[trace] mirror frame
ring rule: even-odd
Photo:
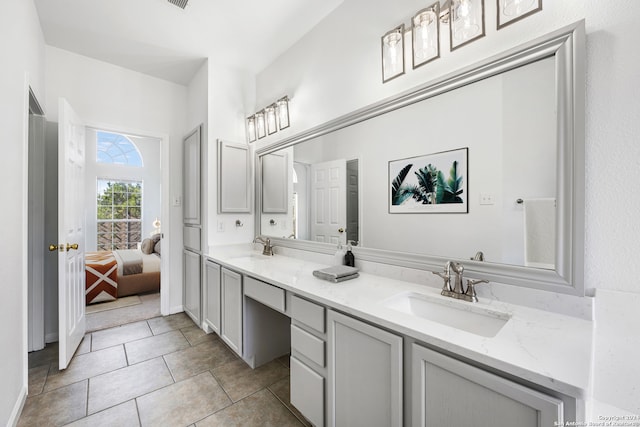
[[[495,282],[580,296],[584,296],[584,223],[585,163],[584,152],[585,130],[585,24],[582,20],[544,36],[409,90],[362,108],[293,136],[261,148],[255,151],[256,190],[261,189],[261,156],[341,129],[475,82],[548,57],[555,57],[558,156],[556,161],[557,175],[556,190],[558,205],[556,220],[557,224],[556,249],[556,270],[549,270],[513,265],[485,262],[431,255],[418,254],[359,247],[353,248],[357,259],[423,270],[440,271],[448,260],[454,260],[464,263],[466,272],[469,277],[486,279]],[[335,245],[310,241],[303,241],[271,237],[273,245],[332,255],[335,251]],[[255,231],[260,234],[260,214],[255,216]],[[261,206],[261,191],[255,191],[257,206]]]

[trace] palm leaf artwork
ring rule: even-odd
[[[444,187],[444,191],[441,203],[463,203],[463,199],[459,196],[463,193],[462,185],[463,177],[459,175],[458,166],[458,162],[454,161],[450,169],[449,173],[449,177],[445,183],[442,176],[442,183]]]
[[[413,164],[408,164],[400,171],[396,177],[392,182],[391,188],[392,202],[393,205],[401,205],[404,201],[412,196],[412,192],[407,192],[407,187],[403,188],[402,184]]]

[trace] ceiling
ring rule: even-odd
[[[35,0],[46,44],[181,84],[186,85],[208,57],[211,63],[258,73],[291,46],[340,4],[344,0],[226,0],[190,0],[184,11],[165,0]]]

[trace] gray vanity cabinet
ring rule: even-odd
[[[205,324],[215,333],[220,335],[221,309],[221,266],[209,260],[205,261],[205,287],[204,292],[205,300],[203,318]]]
[[[365,425],[370,426],[403,426],[403,377],[402,337],[336,312],[329,310],[327,315],[328,325],[328,415],[327,426]],[[456,425],[450,423],[440,425]]]
[[[539,392],[421,346],[414,343],[412,347],[412,365],[411,370],[412,392],[412,426],[443,426],[508,427],[515,426],[530,427],[564,425],[563,401]]]
[[[192,319],[196,324],[200,324],[200,309],[201,295],[200,291],[201,287],[201,257],[198,253],[185,249],[183,250],[184,282],[184,310]]]
[[[241,358],[243,354],[243,300],[242,275],[226,268],[221,267],[221,315],[220,336]]]

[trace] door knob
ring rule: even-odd
[[[50,244],[48,248],[50,252],[51,251],[56,251],[58,249],[58,245],[56,244]]]
[[[339,233],[343,233],[345,231],[344,228],[339,228],[338,231]]]
[[[72,249],[74,250],[78,250],[79,245],[77,243],[75,244],[68,244],[67,242],[66,246],[66,250],[68,251]]]

